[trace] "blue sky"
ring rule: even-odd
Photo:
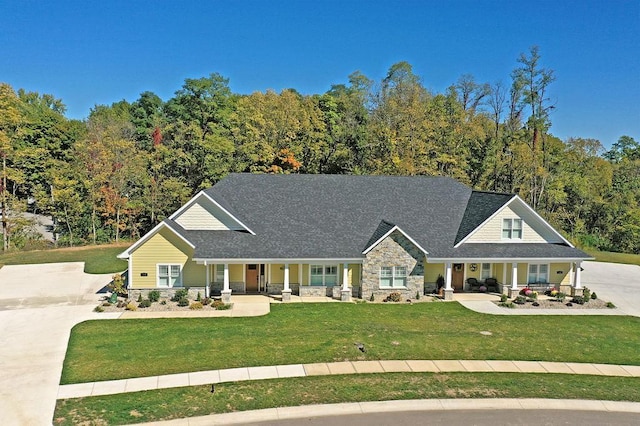
[[[231,90],[238,93],[293,88],[305,94],[326,92],[332,84],[346,83],[348,74],[358,70],[373,80],[380,80],[394,63],[408,60],[427,88],[440,93],[465,73],[473,74],[478,82],[510,82],[510,73],[517,65],[517,58],[533,45],[539,45],[543,66],[554,70],[557,79],[549,90],[556,107],[552,116],[552,133],[561,138],[576,137],[597,138],[607,147],[624,134],[640,140],[640,0],[468,1],[457,0],[419,1],[147,1],[69,1],[57,2],[0,0],[0,80],[17,88],[52,94],[66,103],[68,118],[85,118],[94,104],[109,104],[123,99],[134,101],[142,91],[152,91],[167,101],[187,78],[198,78],[217,72],[230,79]]]

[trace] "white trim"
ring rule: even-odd
[[[290,263],[299,263],[328,264],[333,264],[347,262],[350,264],[362,264],[364,260],[363,258],[325,258],[321,259],[315,258],[238,258],[193,258],[192,260],[198,264],[203,264],[204,261],[222,263],[236,264],[251,263],[277,264]]]
[[[256,235],[250,228],[243,223],[227,210],[223,207],[210,196],[203,191],[201,191],[171,215],[170,214],[169,219],[173,219],[178,216],[186,209],[192,205],[202,196],[206,197],[209,200],[218,208],[222,210],[223,213],[227,215],[240,226],[252,235]]]
[[[488,218],[469,233],[459,242],[453,248],[457,248],[464,243],[483,227],[512,203],[516,201],[522,205],[526,209],[533,214],[535,218],[541,222],[541,224],[549,229],[565,243],[570,247],[574,248],[574,246],[556,230],[529,205],[517,195],[515,195]],[[521,240],[505,240],[503,241],[517,242]],[[524,234],[524,225],[523,227],[523,236]]]
[[[522,258],[506,257],[504,258],[427,258],[427,263],[441,263],[445,262],[460,263],[478,263],[484,261],[485,263],[492,262],[498,263],[503,262],[508,262],[533,263],[537,262],[544,263],[544,262],[551,263],[567,263],[588,260],[592,260],[595,258]]]
[[[550,276],[551,270],[550,265],[549,263],[541,262],[538,263],[532,262],[528,263],[527,262],[526,277],[526,285],[533,284],[537,283],[542,281],[537,280],[537,281],[531,283],[529,282],[530,268],[531,265],[537,265],[536,278],[539,278],[540,272],[540,266],[544,265],[547,267],[547,271],[546,275],[547,275],[546,283],[550,283]]]
[[[195,246],[184,237],[181,235],[165,222],[161,222],[152,229],[152,230],[145,234],[144,236],[123,252],[116,256],[121,259],[127,259],[139,246],[148,240],[157,233],[159,232],[162,227],[166,227],[188,245],[195,250]]]
[[[183,282],[183,272],[182,274],[183,265],[178,263],[156,263],[156,288],[173,288],[177,287],[180,288],[184,287]],[[159,281],[160,278],[159,269],[160,266],[168,266],[168,275],[169,281],[167,286],[160,286]],[[179,285],[175,286],[171,284],[171,280],[172,276],[171,273],[171,269],[174,265],[179,267]]]
[[[131,289],[132,287],[133,281],[132,283],[133,275],[133,269],[132,271],[133,264],[132,255],[129,255],[128,259],[127,260],[128,264],[127,277],[127,289]]]
[[[407,279],[410,273],[405,265],[380,265],[378,271],[378,283],[380,289],[406,289]],[[381,274],[382,268],[391,268],[391,276],[386,278],[391,278],[391,286],[384,286],[380,284],[383,278]],[[404,278],[404,285],[400,286],[396,286],[394,285],[396,277],[400,278]],[[396,276],[396,268],[405,268],[405,275],[401,276]]]
[[[426,255],[429,253],[423,248],[412,238],[400,228],[396,225],[395,225],[381,237],[362,252],[363,255],[365,255],[386,238],[393,232],[397,230],[418,248]]]
[[[502,219],[501,234],[501,242],[509,243],[516,242],[524,242],[524,220],[519,216],[517,217],[510,217],[506,218],[506,217]],[[505,229],[504,225],[505,221],[510,221],[510,226],[509,231],[512,236],[508,238],[504,238],[504,233]],[[520,227],[519,229],[520,233],[520,238],[514,238],[513,236],[514,230],[517,230],[514,226],[515,221],[520,221]]]
[[[336,283],[329,286],[333,287],[340,285],[340,281],[339,264],[327,264],[315,263],[313,264],[309,264],[308,273],[309,271],[309,277],[308,286],[313,287],[318,287],[327,286],[326,279],[327,276],[332,277],[335,275],[326,275],[326,267],[335,267],[336,271],[335,278],[336,276]],[[312,266],[320,266],[322,270],[322,284],[311,284],[311,274]],[[318,274],[313,276],[319,276]]]

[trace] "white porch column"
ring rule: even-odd
[[[581,262],[576,262],[575,265],[574,287],[576,289],[582,289],[581,280],[581,270],[582,270],[581,266]]]
[[[284,265],[284,290],[286,291],[290,291],[289,274],[290,271],[288,262],[287,264],[286,262]]]
[[[518,288],[518,282],[517,284],[518,278],[518,272],[517,267],[518,269],[518,263],[513,261],[512,266],[512,276],[511,281],[512,279],[511,285],[511,289],[513,290],[517,290]]]
[[[209,297],[210,293],[210,288],[209,290],[210,284],[210,267],[207,263],[207,261],[204,262],[205,268],[205,297]]]
[[[223,289],[221,293],[222,297],[222,301],[225,303],[229,303],[231,298],[231,292],[229,280],[229,265],[228,263],[224,263],[223,282]]]
[[[502,278],[503,288],[506,287],[507,277],[507,264],[505,261],[503,264],[503,276]]]
[[[446,264],[445,279],[445,290],[451,290],[452,288],[452,266],[451,262],[447,262]]]
[[[342,287],[342,291],[349,291],[348,278],[348,264],[346,263],[343,264]]]
[[[290,288],[289,277],[289,264],[285,262],[284,267],[284,288],[282,291],[282,302],[289,302],[291,298],[291,294],[292,292]]]

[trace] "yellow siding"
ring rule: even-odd
[[[424,278],[426,283],[435,283],[439,275],[445,276],[445,264],[441,264],[425,263],[425,274]]]
[[[289,264],[289,282],[292,284],[297,284],[299,280],[299,276],[298,271],[299,267],[298,264]]]
[[[179,216],[175,218],[175,221],[188,230],[240,230],[244,229],[238,223],[209,200],[201,195],[193,204],[183,211]]]
[[[569,285],[570,283],[570,263],[551,263],[549,267],[550,273],[550,283],[556,284]]]
[[[475,263],[476,265],[476,270],[474,271],[471,270],[471,263],[466,263],[468,264],[465,264],[466,269],[465,274],[465,279],[471,278],[475,278],[479,280],[480,280],[481,268],[481,263]]]
[[[132,254],[132,270],[131,272],[133,288],[155,288],[157,285],[157,264],[182,264],[183,286],[203,286],[205,279],[205,271],[204,266],[195,264],[191,259],[193,250],[170,230],[163,228],[157,233],[135,250]],[[145,272],[148,276],[140,276]]]
[[[303,279],[302,285],[309,285],[309,265],[307,264],[303,264],[303,268],[302,281]]]
[[[232,282],[244,282],[243,277],[243,273],[244,265],[240,264],[230,264],[229,267],[229,281]]]
[[[353,287],[359,287],[360,285],[360,266],[362,265],[356,264],[349,264],[348,267],[349,284]]]
[[[504,275],[503,270],[504,272],[504,264],[502,263],[494,263],[493,266],[493,271],[492,273],[493,277],[497,279],[499,283],[505,284],[503,282]]]
[[[272,264],[271,267],[271,278],[270,282],[273,283],[284,283],[284,265],[282,264]]]
[[[518,263],[518,283],[519,285],[526,284],[528,280],[528,264],[526,263]]]
[[[526,218],[522,217],[508,206],[500,212],[481,228],[476,231],[466,242],[498,242],[502,241],[502,229],[503,219],[514,218],[522,218],[523,237],[522,241],[527,242],[545,242],[545,239],[531,227]]]

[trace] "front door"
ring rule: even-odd
[[[254,264],[246,264],[246,292],[258,292],[258,265]]]
[[[462,292],[464,284],[464,264],[453,264],[452,273],[452,286],[455,292]]]

